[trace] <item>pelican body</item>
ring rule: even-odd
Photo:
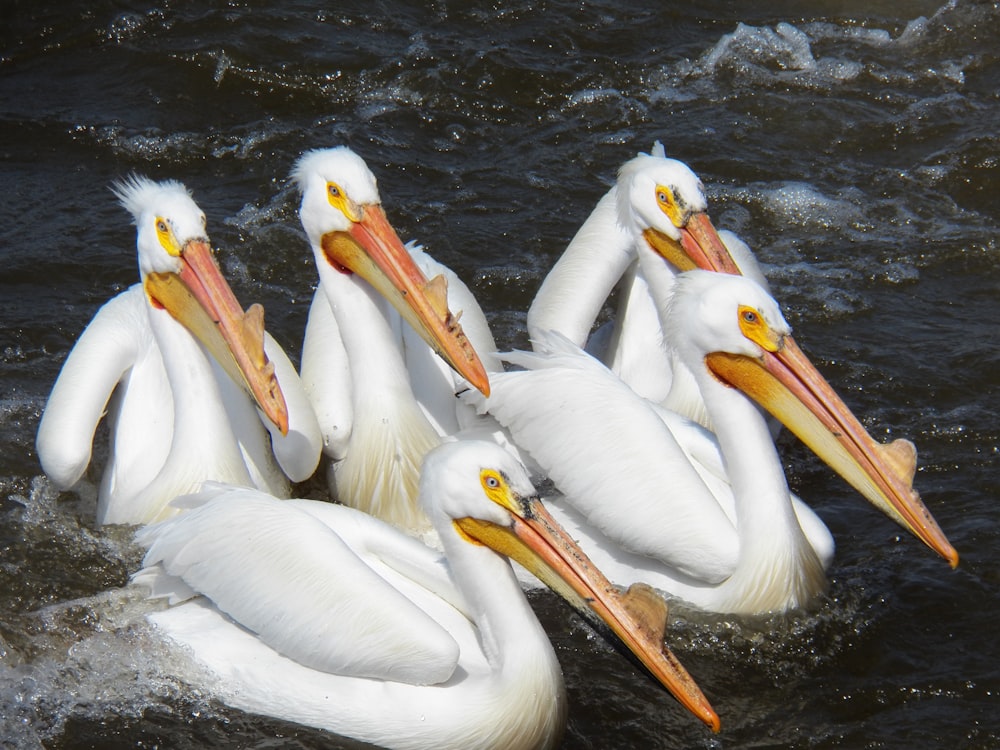
[[[451,271],[432,260],[417,246],[404,246],[384,214],[374,177],[363,160],[349,149],[342,147],[309,152],[299,160],[293,175],[302,193],[300,219],[315,256],[320,282],[311,307],[303,345],[301,376],[323,432],[325,452],[331,459],[329,485],[335,499],[414,532],[428,531],[431,525],[417,502],[420,466],[424,455],[447,435],[454,435],[476,416],[455,398],[456,391],[470,386],[488,394],[488,369],[501,369],[492,355],[496,348],[484,316],[470,292]]]
[[[186,502],[194,507],[174,519],[142,529],[136,539],[147,548],[145,568],[135,578],[172,606],[148,616],[160,633],[191,650],[195,659],[219,678],[212,690],[233,707],[309,725],[390,748],[549,748],[557,745],[566,721],[566,697],[557,660],[505,557],[518,560],[586,615],[604,622],[662,683],[705,723],[718,729],[718,718],[689,676],[662,644],[665,609],[647,587],[621,594],[591,564],[540,503],[523,467],[498,445],[472,440],[447,443],[428,452],[421,477],[420,499],[444,546],[444,556],[379,520],[350,508],[317,501],[278,501],[252,490],[213,487]]]
[[[74,345],[53,388],[40,423],[36,444],[43,471],[61,490],[74,486],[89,466],[95,432],[106,411],[110,435],[109,453],[98,493],[97,524],[145,524],[172,512],[166,506],[177,495],[192,491],[206,478],[265,489],[272,494],[288,496],[290,481],[303,481],[316,470],[321,446],[318,426],[293,366],[276,342],[264,330],[262,309],[256,304],[244,313],[211,254],[203,213],[182,184],[135,177],[116,186],[116,193],[136,222],[140,282],[103,305]]]
[[[707,201],[701,181],[685,163],[666,157],[662,145],[656,142],[650,154],[641,153],[621,166],[615,185],[603,196],[541,285],[528,312],[528,331],[533,342],[542,340],[547,332],[555,330],[602,361],[639,395],[709,426],[703,403],[689,375],[675,360],[663,337],[663,315],[676,273],[696,268],[749,276],[766,289],[768,284],[750,248],[731,232],[716,230],[707,214]],[[620,288],[618,308],[614,320],[591,335],[591,329],[600,310],[617,284]]]
[[[553,511],[598,565],[620,586],[640,580],[708,611],[750,613],[783,611],[808,603],[825,585],[824,570],[833,555],[833,539],[817,516],[789,492],[761,407],[768,410],[876,506],[955,565],[958,557],[912,487],[916,451],[908,441],[877,445],[798,348],[776,303],[761,287],[745,277],[694,270],[679,277],[666,310],[666,335],[677,357],[692,374],[716,430],[714,435],[695,423],[639,397],[604,366],[556,333],[542,338],[543,353],[514,352],[502,358],[529,369],[493,375],[490,399],[466,395],[508,428],[513,438],[550,476],[564,496]]]

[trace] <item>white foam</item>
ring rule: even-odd
[[[102,718],[110,713],[138,717],[157,695],[164,696],[176,692],[176,685],[166,686],[170,680],[159,666],[163,651],[133,624],[137,616],[148,606],[135,590],[122,589],[103,593],[97,596],[53,605],[18,617],[17,646],[6,645],[0,662],[0,734],[6,741],[16,737],[15,746],[30,746],[61,734],[68,719],[83,717]]]
[[[863,225],[865,221],[864,213],[855,205],[845,200],[827,196],[811,185],[799,182],[787,182],[774,189],[762,191],[763,206],[774,213],[779,220],[789,224],[826,229],[833,229]]]
[[[588,105],[609,100],[615,101],[621,98],[622,94],[618,89],[612,88],[590,88],[574,92],[569,98],[569,104],[570,108],[582,105]]]
[[[864,206],[865,196],[860,193],[855,196],[840,195],[834,196],[826,195],[813,185],[799,181],[789,181],[772,185],[752,184],[735,188],[717,187],[715,192],[725,200],[738,202],[745,205],[757,205],[773,218],[776,225],[817,230],[829,230],[850,234],[857,231],[866,231],[872,227]]]
[[[715,96],[718,92],[713,82],[721,78],[726,79],[725,90],[732,88],[728,79],[735,79],[736,86],[786,86],[828,90],[866,74],[885,82],[914,82],[928,78],[959,86],[965,83],[965,69],[972,59],[945,60],[930,68],[911,53],[920,46],[936,43],[947,30],[951,15],[960,12],[953,1],[929,18],[921,17],[911,20],[895,40],[889,30],[826,22],[795,24],[783,22],[771,27],[739,23],[732,32],[722,35],[714,45],[694,60],[673,61],[658,75],[649,76],[650,100],[686,101]],[[872,49],[887,51],[877,59],[872,57]],[[902,58],[897,53],[901,48],[908,52]],[[705,89],[704,84],[713,84],[710,90]]]
[[[48,741],[63,736],[69,720],[101,721],[109,715],[138,719],[151,707],[201,701],[200,695],[188,687],[179,675],[195,675],[198,669],[185,654],[161,641],[145,621],[145,614],[161,605],[147,601],[145,592],[136,587],[113,588],[90,596],[38,606],[52,595],[45,592],[67,585],[80,571],[67,570],[67,582],[39,582],[5,598],[4,635],[0,642],[0,743],[20,748],[41,747]],[[105,527],[96,532],[90,525],[94,510],[92,488],[75,501],[57,490],[43,477],[34,477],[28,496],[7,495],[12,502],[2,520],[5,528],[22,540],[19,544],[30,547],[33,538],[60,540],[54,552],[68,565],[97,559],[132,570],[138,566],[137,550],[127,527]],[[20,564],[16,548],[4,561],[6,566]],[[43,569],[32,571],[35,579],[45,574]],[[55,576],[61,569],[57,566],[49,571]]]

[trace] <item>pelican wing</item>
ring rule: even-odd
[[[60,488],[67,489],[78,481],[90,462],[94,434],[115,388],[139,357],[144,331],[150,337],[141,289],[136,285],[103,305],[77,341],[66,360],[50,395],[40,423],[36,442],[39,458],[46,475]]]
[[[495,416],[565,494],[566,501],[586,516],[589,522],[629,552],[654,557],[699,580],[718,583],[733,572],[740,547],[734,525],[655,411],[602,365],[559,334],[549,333],[534,343],[539,353],[519,352],[501,355],[507,360],[530,370],[493,374],[491,398],[485,400],[469,392],[462,396]],[[620,507],[607,498],[620,498]]]
[[[303,388],[316,416],[322,436],[324,453],[336,460],[342,459],[346,454],[353,424],[353,413],[352,386],[348,358],[337,322],[324,291],[321,286],[314,295],[309,312],[302,349],[300,375]]]
[[[274,455],[285,474],[294,482],[303,482],[314,473],[318,464],[323,442],[316,415],[302,385],[298,374],[282,348],[266,331],[263,345],[267,356],[275,367],[275,374],[284,396],[289,416],[288,434],[282,435],[280,430],[258,410],[262,417],[261,421],[269,431]]]
[[[412,258],[428,279],[442,274],[448,282],[448,306],[459,319],[463,330],[482,361],[488,373],[499,370],[503,367],[496,356],[497,348],[485,314],[468,286],[449,268],[436,260],[424,251],[420,245],[410,242],[406,246]]]
[[[455,398],[455,393],[471,386],[431,349],[411,326],[398,319],[398,334],[402,341],[402,350],[413,393],[425,414],[440,436],[453,435],[477,419],[472,408]],[[448,306],[460,321],[463,330],[479,356],[488,373],[502,370],[502,365],[496,354],[497,348],[484,313],[472,293],[454,272],[428,255],[419,245],[411,242],[406,247],[417,266],[429,278],[443,276],[447,282],[447,294]]]
[[[311,515],[336,532],[337,536],[357,555],[381,575],[390,580],[397,580],[400,576],[414,583],[422,595],[416,598],[419,607],[426,593],[439,598],[466,614],[467,606],[451,575],[450,568],[443,553],[412,537],[386,530],[386,524],[373,516],[350,507],[332,503],[293,499],[284,502]],[[399,586],[404,593],[410,593],[408,587]]]
[[[312,669],[335,674],[376,678],[416,684],[434,684],[449,679],[457,664],[459,647],[451,635],[364,562],[330,527],[302,509],[253,490],[215,486],[188,502],[200,505],[167,522],[147,527],[137,534],[137,541],[148,548],[144,563],[147,569],[138,577],[162,596],[170,589],[159,577],[165,575],[181,579],[183,585],[213,601],[214,605],[277,652]],[[383,537],[374,547],[412,541],[383,524],[369,526],[367,534]]]

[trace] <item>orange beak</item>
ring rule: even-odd
[[[608,627],[651,673],[680,703],[714,731],[720,728],[719,717],[693,679],[663,642],[667,616],[666,602],[649,587],[638,583],[623,593],[610,583],[552,516],[536,496],[519,499],[520,508],[508,507],[512,518],[510,526],[502,526],[483,520],[465,517],[454,521],[461,534],[474,541],[483,544],[520,563],[590,620],[596,619]]]
[[[414,262],[387,219],[380,205],[370,204],[358,207],[361,216],[348,231],[330,232],[322,237],[322,247],[327,260],[335,267],[358,274],[382,294],[434,350],[459,374],[487,397],[490,391],[487,373],[480,359],[447,304],[447,281],[442,275],[428,280]]]
[[[189,240],[180,251],[181,269],[179,273],[153,273],[148,275],[144,283],[147,294],[152,301],[165,309],[199,339],[235,382],[243,386],[268,418],[286,435],[288,428],[288,413],[283,394],[274,374],[274,367],[264,352],[264,332],[263,309],[259,304],[252,305],[245,313],[222,275],[207,242],[202,240]]]
[[[705,270],[738,275],[742,274],[706,213],[696,213],[691,215],[684,227],[679,228],[682,237],[678,241],[652,228],[644,230],[643,235],[649,246],[682,272],[699,268]]]
[[[790,336],[784,336],[773,353],[766,351],[760,360],[726,353],[712,353],[705,358],[708,368],[722,381],[740,389],[776,417],[831,467],[873,504],[943,557],[954,567],[959,563],[958,555],[912,486],[916,463],[916,453],[913,443],[899,439],[888,445],[877,444]]]

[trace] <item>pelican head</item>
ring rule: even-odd
[[[338,271],[354,273],[364,279],[383,295],[424,339],[452,368],[485,394],[489,393],[488,377],[479,358],[447,304],[447,283],[442,275],[428,281],[413,261],[387,219],[381,204],[375,179],[363,160],[345,146],[307,152],[298,162],[292,175],[302,193],[300,219],[316,256],[316,262],[328,264]]]
[[[916,463],[916,450],[911,442],[899,439],[886,446],[875,441],[796,344],[776,302],[754,282],[744,277],[694,271],[680,275],[672,301],[671,325],[684,327],[683,336],[679,330],[666,330],[666,339],[675,342],[680,357],[691,366],[700,362],[715,379],[742,391],[778,419],[870,502],[945,558],[954,568],[959,557],[912,486]]]
[[[670,315],[665,317],[665,338],[687,360],[702,359],[712,353],[721,351],[754,359],[761,359],[765,345],[771,352],[782,342],[790,339],[792,332],[777,303],[764,289],[749,279],[715,275],[700,271],[693,271],[678,276],[677,294],[670,301]],[[764,333],[751,337],[746,334],[751,330],[748,321],[756,317],[756,328]]]
[[[271,363],[264,352],[263,308],[256,304],[244,312],[215,262],[208,239],[204,214],[181,183],[174,181],[155,182],[145,177],[133,176],[114,185],[113,190],[125,209],[133,215],[137,230],[137,245],[140,274],[148,300],[154,308],[166,310],[200,340],[235,382],[243,386],[267,416],[285,434],[288,429],[288,411]]]
[[[450,557],[455,544],[482,545],[520,563],[587,617],[604,623],[681,703],[712,728],[718,731],[719,719],[696,684],[662,642],[667,610],[663,601],[653,590],[638,584],[622,594],[593,565],[583,552],[545,509],[523,466],[502,448],[492,443],[471,440],[446,443],[429,452],[423,464],[420,494],[426,511],[439,531],[452,526],[456,534],[440,534]]]
[[[624,227],[633,228],[649,247],[681,271],[697,268],[735,274],[740,272],[707,215],[707,201],[701,181],[685,163],[664,157],[662,146],[656,143],[652,154],[641,153],[620,168],[617,182],[619,223]]]

